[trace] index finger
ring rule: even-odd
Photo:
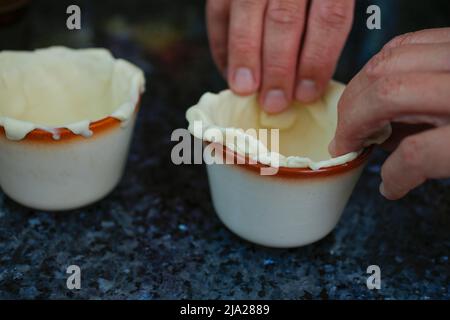
[[[354,0],[313,0],[311,3],[305,38],[299,59],[297,81],[295,92],[296,99],[302,102],[307,103],[317,100],[324,92],[334,72],[339,57],[351,28],[353,20]]]
[[[427,45],[450,43],[450,28],[436,28],[434,29],[429,29],[403,34],[396,37],[389,41],[364,67],[350,82],[348,87],[351,87],[351,90],[346,90],[345,93],[349,98],[358,94],[370,85],[374,77],[368,77],[368,74],[374,73],[377,65],[381,65],[384,60],[387,60],[393,56],[396,51],[401,52],[402,48],[410,46]]]

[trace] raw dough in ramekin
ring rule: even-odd
[[[323,97],[315,103],[309,104],[302,104],[295,101],[286,111],[272,116],[264,112],[258,104],[256,95],[244,97],[236,95],[229,90],[222,91],[218,94],[205,93],[197,104],[189,109],[186,114],[190,132],[196,137],[206,141],[222,143],[231,150],[264,164],[273,166],[299,168],[308,167],[315,170],[325,167],[343,164],[356,158],[361,151],[356,151],[335,158],[331,157],[328,151],[328,145],[334,136],[337,122],[337,103],[345,87],[344,85],[335,81],[331,81]],[[270,142],[266,144],[258,140],[257,136],[246,133],[247,129],[272,129],[279,129],[280,144],[278,153],[270,149]],[[217,129],[224,133],[222,137],[208,135],[209,129]],[[201,121],[202,127],[194,126],[195,121]],[[239,141],[246,141],[245,145],[239,143]],[[243,136],[247,139],[235,139]]]
[[[21,140],[30,132],[38,128],[54,133],[57,140],[56,128],[67,128],[76,134],[87,136],[91,134],[89,127],[90,123],[110,116],[125,122],[131,117],[141,94],[144,90],[145,81],[143,73],[139,68],[124,60],[114,58],[106,49],[72,49],[64,47],[52,47],[33,51],[0,51],[0,125],[5,128],[6,136],[11,140]]]

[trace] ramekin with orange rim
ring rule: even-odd
[[[287,111],[277,115],[268,115],[262,111],[255,96],[244,97],[238,96],[227,90],[217,94],[205,93],[197,104],[188,110],[186,116],[189,123],[189,130],[195,137],[203,140],[214,152],[204,152],[213,203],[218,216],[231,231],[243,238],[264,246],[285,248],[302,246],[319,240],[332,231],[338,222],[346,204],[370,154],[370,148],[350,153],[333,159],[329,154],[328,145],[334,135],[337,121],[337,103],[345,86],[332,80],[322,99],[315,103],[307,105],[293,103]],[[276,141],[270,136],[262,141],[259,135],[250,133],[254,129],[279,129]],[[263,169],[274,169],[273,174],[263,173]]]
[[[18,51],[4,51],[0,53],[0,186],[7,195],[19,203],[32,208],[46,210],[66,210],[81,207],[96,201],[108,194],[117,184],[122,175],[137,114],[140,97],[144,90],[145,81],[142,71],[131,63],[115,58],[106,49],[85,49],[75,50],[63,47],[51,47],[30,52]]]

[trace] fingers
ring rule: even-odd
[[[313,0],[311,6],[308,20],[306,37],[303,46],[298,68],[298,76],[295,94],[296,99],[302,102],[311,102],[319,98],[323,93],[334,72],[339,57],[351,28],[353,19],[354,4],[354,0]]]
[[[266,4],[266,0],[233,0],[231,3],[228,49],[228,82],[232,90],[237,94],[246,95],[254,93],[258,88],[260,83],[261,55],[261,47],[263,28],[263,20]]]
[[[367,65],[365,74],[369,79],[378,77],[389,73],[412,72],[417,72],[421,71],[428,72],[450,71],[450,42],[446,43],[440,44],[422,44],[406,45],[389,49],[384,49],[372,59]]]
[[[227,64],[227,40],[228,28],[229,14],[230,0],[208,0],[206,10],[208,36],[214,61],[221,72],[226,76],[224,72]]]
[[[443,43],[450,42],[450,28],[436,28],[434,29],[428,29],[415,32],[407,33],[396,37],[386,44],[384,48],[392,48],[410,44],[430,44]]]
[[[260,102],[266,111],[272,113],[280,112],[287,107],[293,96],[293,86],[295,79],[295,74],[306,13],[307,0],[269,0],[264,24],[263,59],[263,75]]]
[[[358,94],[368,86],[370,82],[377,78],[385,72],[391,71],[390,73],[398,72],[419,71],[434,71],[438,65],[432,55],[428,56],[423,49],[415,53],[411,49],[425,48],[426,47],[431,48],[436,46],[436,44],[443,44],[439,50],[448,50],[448,45],[450,42],[450,28],[437,28],[435,29],[430,29],[404,34],[396,37],[386,44],[380,52],[369,61],[361,72],[356,75],[349,84],[341,99],[351,99]],[[445,61],[441,66],[445,68],[449,64]],[[408,70],[411,66],[414,69]],[[409,55],[408,59],[406,59],[406,55]],[[413,57],[410,56],[418,54]],[[394,61],[399,63],[393,63]]]
[[[450,122],[448,106],[450,95],[448,88],[450,73],[406,73],[397,75],[388,75],[377,80],[352,99],[341,99],[338,106],[338,122],[334,141],[330,145],[330,152],[335,156],[361,149],[367,139],[375,134],[392,121],[412,123],[426,123],[440,126]]]
[[[354,0],[313,0],[311,10],[311,16],[308,20],[308,33],[305,40],[303,53],[300,58],[300,46],[305,27],[308,0],[208,0],[207,8],[208,33],[215,62],[227,77],[230,88],[236,93],[242,95],[252,94],[260,89],[260,103],[267,112],[274,113],[279,112],[286,108],[294,96],[305,102],[313,101],[322,95],[332,75],[352,23]],[[300,60],[301,67],[296,66]]]
[[[398,147],[402,140],[408,136],[414,135],[424,131],[429,130],[435,127],[429,124],[420,123],[416,124],[398,123],[392,123],[392,134],[381,146],[384,150],[391,152]]]
[[[444,178],[450,176],[450,150],[449,146],[450,136],[450,126],[445,126],[405,138],[386,161],[382,168],[382,178],[383,182],[380,188],[380,192],[388,199],[393,200],[401,198],[414,188],[421,184],[428,179],[433,179]]]

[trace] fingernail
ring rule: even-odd
[[[331,156],[334,156],[335,154],[335,147],[336,143],[334,138],[330,143],[328,147],[329,152]]]
[[[318,98],[317,95],[318,95],[316,83],[314,80],[308,79],[304,79],[299,82],[299,83],[296,90],[296,99],[300,101],[301,102],[312,102]]]
[[[235,72],[233,82],[233,89],[237,91],[239,93],[249,93],[253,90],[254,86],[254,79],[251,70],[247,68],[238,68]]]
[[[384,185],[384,184],[382,181],[379,187],[379,190],[382,196],[386,198],[387,198],[386,191]]]
[[[286,108],[288,103],[284,91],[277,89],[272,90],[268,91],[265,97],[263,107],[266,112],[271,113],[277,113],[282,111]]]

